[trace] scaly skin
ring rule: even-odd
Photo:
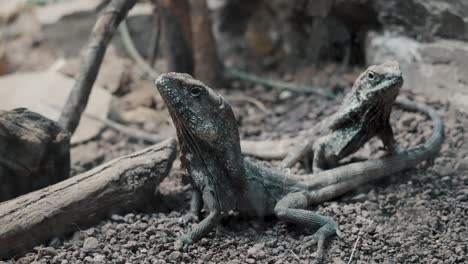
[[[346,96],[339,110],[333,115],[323,121],[321,127],[327,127],[319,132],[323,135],[316,140],[311,134],[305,140],[298,140],[299,144],[285,157],[280,167],[289,168],[302,158],[310,158],[307,154],[312,152],[313,164],[312,162],[313,171],[316,172],[337,167],[340,160],[354,153],[373,137],[378,136],[382,141],[385,148],[394,154],[398,153],[398,148],[395,143],[393,132],[389,122],[392,106],[403,83],[402,73],[397,62],[391,61],[378,65],[374,65],[365,70],[356,80],[351,91]]]
[[[196,208],[201,208],[200,196],[209,213],[193,230],[179,239],[185,244],[190,244],[203,237],[218,224],[221,217],[230,210],[236,210],[243,214],[260,217],[273,214],[284,221],[304,226],[313,233],[304,244],[304,248],[317,244],[316,254],[319,261],[322,257],[324,240],[332,235],[339,232],[336,223],[330,218],[308,210],[308,206],[326,201],[341,195],[367,182],[389,176],[395,173],[415,166],[419,163],[437,154],[443,141],[443,123],[433,108],[408,101],[400,101],[406,109],[424,113],[429,116],[435,124],[430,138],[424,145],[384,158],[354,163],[310,175],[291,175],[261,165],[243,158],[241,151],[236,120],[230,106],[224,98],[199,81],[186,74],[168,73],[160,76],[155,83],[168,108],[175,125],[182,153],[181,158],[182,166],[187,169],[196,189],[194,197]]]

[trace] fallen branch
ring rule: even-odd
[[[125,18],[128,12],[135,4],[137,0],[112,0],[100,15],[94,27],[88,44],[81,58],[81,65],[77,80],[70,94],[58,121],[61,126],[69,131],[73,134],[79,123],[82,114],[86,107],[88,100],[90,94],[104,56],[107,46],[120,22]]]
[[[70,134],[55,122],[24,108],[18,108],[10,111],[0,111],[0,201],[4,201],[58,182],[68,178],[70,166],[70,156],[69,152],[70,144]]]
[[[176,141],[172,138],[161,143],[130,155],[115,159],[92,170],[45,188],[0,204],[0,259],[8,258],[25,252],[37,245],[57,236],[61,236],[77,229],[76,228],[98,223],[102,218],[116,212],[130,211],[145,205],[148,198],[153,196],[155,188],[168,174],[176,155]]]

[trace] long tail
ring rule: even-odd
[[[311,190],[311,203],[319,203],[333,198],[343,194],[367,182],[379,179],[407,169],[415,167],[419,163],[436,155],[439,151],[444,139],[444,127],[441,116],[430,106],[403,99],[398,99],[395,103],[405,110],[419,112],[428,116],[433,121],[433,128],[432,135],[423,145],[417,146],[402,153],[388,157],[349,164],[315,174],[311,175],[309,179],[304,183],[304,188]]]

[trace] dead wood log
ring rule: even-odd
[[[95,224],[105,216],[112,213],[133,210],[143,206],[145,201],[154,194],[155,187],[164,179],[169,172],[176,155],[176,141],[172,138],[161,143],[130,155],[118,158],[82,174],[48,187],[0,204],[0,259],[7,258],[23,253],[35,246],[54,237],[60,236],[90,224]]]
[[[191,16],[192,28],[193,50],[195,66],[194,73],[195,77],[213,87],[222,87],[224,83],[224,67],[218,55],[216,41],[212,32],[212,25],[206,0],[191,0]]]
[[[30,111],[24,108],[20,108],[9,111],[0,111],[0,201],[11,199],[18,196],[47,186],[68,178],[70,167],[70,136],[69,132],[62,128],[55,122],[46,118],[39,114]]]
[[[89,96],[97,75],[108,44],[114,34],[117,27],[126,16],[128,12],[135,4],[137,0],[112,0],[100,15],[92,31],[90,39],[81,59],[80,72],[59,119],[59,124],[73,134],[80,121],[81,115],[86,107]]]

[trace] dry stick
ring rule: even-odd
[[[351,253],[350,258],[348,262],[348,264],[352,263],[351,262],[355,251],[359,240],[361,236],[359,235],[358,234],[358,238],[357,238]]]
[[[91,114],[85,113],[84,112],[85,116],[102,123],[113,129],[114,129],[123,134],[130,137],[147,141],[151,143],[157,143],[165,139],[155,135],[147,132],[141,129],[139,129],[124,125],[108,119],[101,118]]]
[[[150,42],[149,46],[148,51],[149,56],[148,57],[149,65],[154,65],[159,47],[159,41],[161,33],[161,22],[160,9],[156,4],[153,9],[153,22],[152,20],[153,28],[151,34]]]
[[[159,75],[143,58],[138,51],[135,46],[132,40],[125,20],[123,20],[119,27],[119,32],[121,35],[124,46],[130,57],[134,60],[138,67],[153,78],[157,78]]]
[[[235,69],[230,68],[226,69],[226,73],[232,77],[235,78],[255,83],[263,85],[272,88],[289,91],[303,93],[309,93],[319,95],[331,99],[335,97],[333,93],[312,87],[304,85],[298,85],[276,81],[264,78],[259,77],[253,74],[251,74]]]
[[[68,130],[73,134],[79,123],[82,113],[86,107],[91,90],[95,81],[106,50],[107,46],[120,22],[124,19],[128,12],[135,4],[137,0],[112,0],[98,18],[92,31],[90,39],[85,51],[81,57],[81,65],[77,80],[68,98],[64,108],[58,121],[60,125]]]

